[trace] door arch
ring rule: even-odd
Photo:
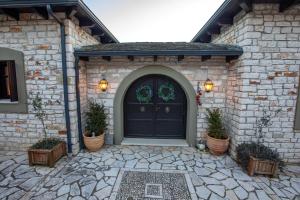
[[[142,77],[136,80],[131,84],[126,93],[123,104],[124,112],[124,136],[130,138],[145,138],[168,139],[186,139],[186,96],[182,88],[176,81],[165,75],[150,74]]]
[[[190,146],[194,146],[196,142],[197,120],[197,109],[195,95],[195,91],[193,87],[189,81],[180,73],[168,67],[154,65],[156,66],[148,66],[135,70],[122,80],[116,92],[114,100],[114,115],[113,119],[114,127],[114,144],[121,144],[124,137],[124,102],[125,96],[129,88],[133,82],[141,77],[152,74],[155,75],[164,75],[173,79],[180,85],[186,96],[187,103],[186,106],[186,138],[187,142]]]

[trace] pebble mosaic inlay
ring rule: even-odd
[[[170,199],[168,200],[177,199],[184,199],[189,200],[191,199],[190,194],[185,178],[184,174],[176,173],[149,172],[126,171],[123,175],[122,180],[120,187],[118,191],[117,200],[125,200],[130,197],[137,199]]]

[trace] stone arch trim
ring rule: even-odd
[[[128,89],[133,82],[139,78],[143,76],[152,74],[163,75],[167,76],[175,80],[180,84],[186,95],[187,101],[187,112],[186,135],[186,139],[189,145],[193,147],[196,143],[197,129],[197,108],[195,96],[195,91],[193,87],[190,82],[186,78],[186,77],[179,72],[175,70],[168,67],[156,65],[152,65],[150,66],[146,66],[142,68],[136,70],[132,72],[127,76],[123,79],[118,88],[114,100],[114,114],[113,118],[114,126],[114,144],[120,145],[124,137],[124,121],[123,104],[124,98]]]

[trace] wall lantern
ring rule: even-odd
[[[207,79],[204,84],[205,91],[209,93],[210,92],[212,91],[214,87],[214,83],[209,79]]]
[[[98,88],[103,92],[106,92],[108,87],[108,82],[103,75],[102,80],[100,80],[98,84]]]

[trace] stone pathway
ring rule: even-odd
[[[193,148],[185,147],[157,147],[135,146],[107,146],[97,153],[80,153],[70,161],[63,159],[52,169],[41,167],[28,167],[26,153],[0,153],[0,199],[39,199],[43,200],[52,199],[88,199],[92,200],[103,199],[111,200],[118,199],[132,199],[127,197],[132,194],[133,199],[144,199],[137,195],[148,195],[146,200],[161,199],[161,195],[169,186],[165,180],[169,180],[171,186],[178,189],[184,197],[176,197],[177,192],[171,192],[169,198],[164,195],[164,199],[238,199],[293,199],[300,195],[300,166],[287,166],[284,173],[280,173],[277,178],[257,177],[250,177],[242,171],[240,167],[228,156],[215,157],[207,153],[202,153]],[[137,184],[133,187],[128,187],[136,182],[140,180],[142,184]],[[140,186],[139,192],[133,192]]]

